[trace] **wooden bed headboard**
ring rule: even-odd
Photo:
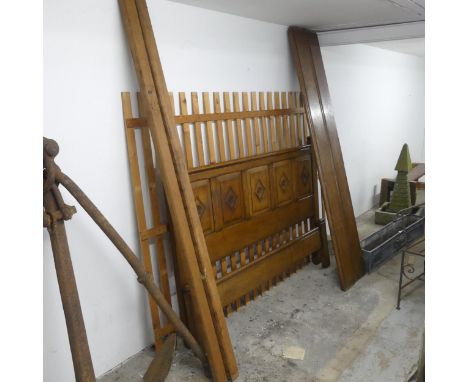
[[[221,105],[219,93],[202,93],[203,114],[200,110],[197,93],[191,93],[189,104],[185,93],[178,93],[179,112],[175,112],[197,207],[222,303],[227,314],[245,304],[309,261],[314,253],[316,263],[322,261],[326,267],[329,263],[328,254],[321,250],[326,244],[324,227],[318,215],[318,183],[304,118],[304,110],[301,106],[299,93],[232,93],[224,92]],[[177,106],[171,94],[175,111]]]
[[[310,261],[326,267],[329,263],[325,225],[318,212],[318,181],[299,92],[220,93],[202,93],[200,103],[198,93],[190,93],[189,99],[184,92],[171,95],[177,127],[212,265],[225,315],[250,301]],[[140,117],[133,117],[129,93],[122,94],[128,150],[142,253],[148,272],[152,273],[170,301],[168,273],[160,237],[171,228],[160,225],[154,170],[157,165],[151,152],[152,144],[142,103],[138,102]],[[196,336],[197,322],[191,311],[190,298],[184,269],[174,263],[176,270],[177,292],[181,316]],[[161,338],[174,330],[170,324],[161,320],[158,307],[150,300],[154,332],[157,345],[163,342]],[[153,243],[157,244],[156,252],[157,268],[153,267],[150,249]],[[148,204],[143,201],[145,191],[150,196]],[[153,216],[148,223],[145,215]],[[142,148],[135,143],[141,139]]]

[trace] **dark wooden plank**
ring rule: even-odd
[[[323,191],[323,195],[336,259],[341,288],[345,290],[354,284],[364,273],[362,256],[350,194],[334,117],[319,45],[316,34],[301,28],[291,27],[288,31],[292,53],[299,81],[304,98],[304,105],[318,170]]]

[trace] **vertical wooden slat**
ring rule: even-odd
[[[278,150],[278,145],[276,133],[276,128],[277,128],[276,124],[275,117],[271,116],[267,119],[269,119],[269,127],[268,136],[271,148],[271,151],[275,151]],[[272,110],[274,109],[273,102],[273,93],[271,92],[267,92],[267,110]]]
[[[276,116],[275,119],[276,133],[275,138],[276,136],[276,150],[279,150],[284,148],[283,130],[282,124],[282,120],[280,116]],[[274,108],[277,109],[281,109],[280,96],[279,92],[275,92],[274,95]]]
[[[125,132],[127,143],[127,151],[130,167],[132,182],[132,187],[134,199],[137,222],[139,232],[144,232],[147,228],[144,206],[141,182],[135,135],[135,129],[125,128]],[[160,335],[161,323],[160,324],[159,310],[155,302],[148,293],[148,298],[152,320],[153,332],[156,348],[160,348],[163,343]],[[140,246],[142,254],[145,271],[153,276],[153,270],[149,245],[148,241],[140,241]],[[121,93],[124,121],[133,117],[130,95],[128,92]]]
[[[246,264],[246,260],[249,256],[249,247],[246,247],[240,251],[240,268],[244,267],[247,263]],[[246,305],[250,300],[250,297],[248,294],[244,296]]]
[[[233,124],[233,120],[229,119],[224,122],[226,122],[226,126],[228,138],[229,151],[230,155],[230,160],[232,160],[236,158],[235,141],[234,135],[235,135]],[[224,107],[224,111],[227,112],[231,112],[231,106],[230,93],[228,92],[224,92],[223,95]]]
[[[240,252],[240,267],[244,267],[246,264],[246,259],[248,256],[248,247],[243,249]]]
[[[208,149],[209,157],[208,164],[216,163],[216,157],[215,140],[213,126],[213,121],[206,121],[206,131],[208,143]],[[211,105],[209,96],[209,92],[203,92],[202,96],[203,98],[203,109],[205,114],[211,114]]]
[[[296,147],[298,146],[297,135],[296,123],[297,119],[295,114],[292,114],[289,120],[290,121],[291,139],[291,145],[292,147]],[[289,107],[292,109],[296,109],[296,104],[295,99],[294,92],[290,92],[288,93],[289,103]]]
[[[254,259],[255,253],[255,247],[253,246],[249,246],[248,249],[249,262],[251,262],[255,261],[255,257]],[[252,298],[255,299],[257,295],[257,292],[255,288],[254,287],[252,294]]]
[[[263,282],[262,284],[258,286],[258,287],[254,293],[254,298],[261,294],[266,290],[265,285]],[[258,247],[257,246],[257,260],[266,255],[268,253],[262,251],[260,247],[260,251]],[[268,245],[269,247],[269,244]],[[268,249],[267,250],[268,252]]]
[[[259,257],[263,255],[263,252],[262,241],[258,241],[256,245],[257,252]]]
[[[309,135],[309,131],[307,119],[305,113],[303,113],[302,116],[301,121],[302,119],[302,125],[304,140],[304,144],[307,144]],[[301,96],[301,107],[304,108],[304,99],[302,95]]]
[[[301,113],[296,115],[297,119],[296,120],[297,125],[298,145],[301,146],[305,144],[304,142],[303,129],[303,113]],[[301,99],[301,95],[298,91],[295,95],[295,102],[297,107],[302,107]]]
[[[247,143],[247,155],[250,156],[254,155],[254,145],[252,137],[252,119],[250,118],[245,118],[245,131]],[[251,109],[249,102],[248,92],[243,92],[242,95],[242,110],[245,111],[250,111]]]
[[[222,276],[220,277],[226,276],[228,273],[227,260],[226,258],[222,258],[221,261],[221,268]],[[227,303],[226,310],[227,314],[233,313],[232,312],[231,302],[228,305]]]
[[[230,258],[231,260],[231,272],[232,272],[238,269],[237,257],[235,253],[233,254],[232,254]],[[235,300],[233,305],[234,305],[236,311],[241,305],[241,299],[239,298]],[[241,252],[242,254],[242,251]]]
[[[237,263],[237,257],[235,253],[234,253],[230,256],[231,264],[231,272],[234,271],[238,268]]]
[[[285,148],[290,148],[291,146],[291,130],[289,124],[289,115],[284,115],[283,118],[283,136],[285,140],[284,145]],[[287,93],[282,91],[281,96],[281,105],[282,109],[287,109],[289,108],[288,103]]]
[[[270,236],[269,248],[268,249],[270,252],[274,250],[276,245],[275,236],[274,234]]]
[[[270,247],[271,243],[270,244],[271,238],[269,237],[264,240],[264,251],[260,252],[262,253],[266,253],[265,254],[270,251]]]
[[[242,120],[237,118],[235,122],[236,126],[237,135],[238,143],[239,157],[241,158],[245,157],[244,144],[242,128]],[[239,93],[234,91],[233,95],[234,111],[236,112],[240,112],[241,110],[240,111]],[[248,131],[246,127],[246,137],[248,141]]]
[[[253,245],[246,247],[246,256],[248,257],[249,261],[249,263],[253,262],[255,259],[255,249]]]
[[[219,151],[220,155],[220,160],[221,162],[225,162],[227,157],[226,156],[226,151],[223,127],[222,121],[218,120],[216,122],[216,126],[218,138]],[[220,97],[218,92],[213,93],[214,107],[214,112],[217,113],[221,113]]]
[[[271,148],[271,142],[270,135],[268,129],[268,124],[269,120],[265,117],[261,117],[261,125],[263,137],[264,145],[264,153],[270,152]],[[259,95],[259,110],[266,110],[265,103],[265,96],[264,92],[260,92]]]
[[[186,123],[183,123],[182,126],[185,151],[186,162],[189,169],[194,167],[193,159],[192,146],[190,131],[190,124]],[[188,115],[187,106],[185,92],[179,92],[179,99],[180,109],[181,115]]]
[[[258,155],[263,152],[267,152],[264,149],[262,152],[261,143],[261,127],[259,123],[259,119],[257,118],[253,118],[253,125],[255,133],[255,140],[256,154]],[[252,92],[250,93],[251,105],[251,109],[252,111],[256,111],[258,110],[257,105],[257,94],[256,92]],[[245,107],[244,105],[244,109],[245,111]],[[247,103],[248,105],[248,100]]]
[[[277,248],[281,246],[282,244],[282,232],[280,232],[276,234],[276,242]]]
[[[227,270],[227,263],[226,258],[223,258],[221,261],[221,269],[222,277],[227,275],[228,271]]]
[[[175,116],[175,107],[174,96],[172,92],[169,93],[170,102],[172,110],[172,112]]]
[[[197,154],[198,162],[199,166],[205,166],[205,157],[203,147],[202,131],[202,127],[200,122],[196,122],[194,125],[195,134],[195,138],[197,150]],[[192,92],[191,95],[192,110],[192,114],[200,114],[198,99],[198,92]]]

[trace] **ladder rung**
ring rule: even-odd
[[[146,240],[162,235],[167,232],[167,225],[159,225],[153,228],[140,232],[140,238],[142,241]]]

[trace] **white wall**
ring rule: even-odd
[[[57,140],[62,148],[56,161],[90,196],[134,250],[138,249],[125,141],[121,117],[120,91],[138,89],[121,23],[117,0],[75,1],[45,0],[44,8],[44,135]],[[423,159],[422,137],[424,129],[422,118],[423,64],[413,57],[366,46],[325,47],[324,56],[356,214],[370,207],[373,187],[382,175],[390,175],[400,147],[404,141],[409,143],[414,159]],[[172,91],[204,91],[297,90],[298,86],[290,56],[285,27],[241,18],[160,0],[148,1],[168,87]],[[67,225],[69,240],[95,371],[98,376],[151,343],[150,321],[144,292],[127,264],[79,207],[78,212]],[[66,330],[48,236],[44,232],[44,379],[50,382],[74,381]],[[66,202],[77,204],[64,192]]]
[[[321,48],[336,119],[355,214],[359,215],[377,203],[374,196],[380,192],[380,178],[395,175],[394,168],[403,143],[408,143],[413,162],[424,161],[424,58],[392,51],[361,44],[340,46],[332,46]]]

